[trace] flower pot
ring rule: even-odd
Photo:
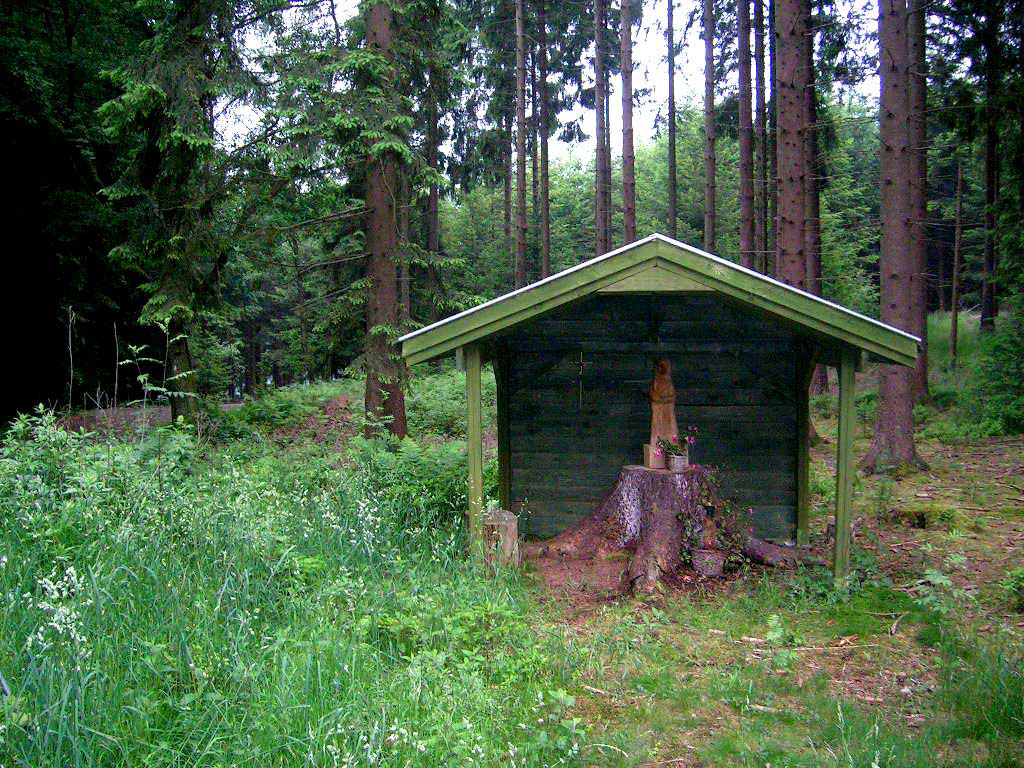
[[[665,469],[666,465],[666,460],[662,451],[658,446],[654,446],[649,444],[645,444],[643,450],[644,466],[650,469]]]
[[[707,578],[719,578],[722,574],[726,558],[725,554],[717,550],[705,549],[693,549],[691,553],[694,570],[700,575]]]
[[[688,451],[687,451],[680,455],[672,454],[668,456],[668,468],[673,472],[683,472],[689,465]]]

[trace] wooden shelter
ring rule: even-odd
[[[551,537],[591,513],[609,492],[622,465],[637,463],[651,423],[647,390],[654,359],[671,360],[679,425],[696,425],[700,435],[693,460],[722,468],[722,495],[751,508],[756,536],[781,542],[806,541],[809,506],[809,380],[816,363],[832,366],[839,370],[839,424],[834,572],[841,579],[848,571],[850,502],[853,470],[854,376],[866,352],[882,362],[913,365],[920,340],[902,331],[657,233],[400,338],[402,353],[409,365],[457,353],[467,377],[470,528],[478,534],[482,504],[481,366],[493,362],[497,388],[497,438],[501,507],[522,513],[526,534]]]

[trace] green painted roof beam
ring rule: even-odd
[[[402,337],[402,353],[408,363],[413,364],[439,357],[463,345],[484,339],[568,303],[585,297],[655,266],[701,284],[725,296],[811,334],[865,350],[887,362],[910,365],[916,361],[919,340],[907,333],[680,242],[655,234]]]

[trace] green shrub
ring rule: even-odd
[[[819,394],[811,397],[810,402],[813,416],[823,419],[830,419],[836,416],[837,406],[836,398],[829,394]]]
[[[411,377],[406,392],[406,406],[410,433],[417,436],[466,438],[467,418],[465,391],[465,374],[450,367],[438,371]],[[482,379],[482,401],[485,430],[492,430],[494,425],[495,403],[495,380],[490,370],[485,369]]]
[[[941,699],[956,715],[955,731],[958,735],[984,741],[993,746],[1009,743],[1012,750],[1024,737],[1024,658],[1019,647],[999,642],[979,642],[975,637],[968,640],[947,638],[942,669]],[[1013,765],[994,761],[993,764]]]
[[[1006,576],[1001,582],[1001,586],[1007,595],[1011,604],[1015,610],[1024,612],[1024,568],[1017,568],[1009,571]]]
[[[855,395],[855,403],[854,403],[857,420],[862,423],[872,423],[877,419],[878,397],[878,393],[875,389],[871,391],[860,392]]]
[[[999,425],[1005,433],[1024,433],[1024,299],[1018,297],[1012,303],[1011,313],[1000,321],[996,331],[984,341],[979,372],[975,382],[982,413],[986,420]]]
[[[214,447],[205,459],[189,458],[189,432],[154,432],[146,443],[99,439],[62,430],[51,413],[19,418],[0,447],[0,595],[0,666],[13,695],[0,697],[0,764],[54,768],[71,765],[221,766],[407,765],[576,765],[583,731],[565,711],[573,702],[564,692],[570,670],[537,626],[515,573],[489,575],[465,557],[464,541],[450,525],[409,525],[410,513],[382,484],[369,495],[365,466],[350,474],[329,457],[276,455],[263,444]],[[451,508],[454,489],[465,485],[459,448],[434,450],[413,445],[372,452],[378,471],[416,469],[419,484],[435,473],[450,478],[447,490],[427,489]]]
[[[379,504],[386,505],[404,524],[417,526],[450,524],[461,518],[467,506],[467,466],[465,443],[450,442],[433,445],[421,444],[409,438],[400,441],[392,438],[373,439],[353,438],[349,451],[357,477],[361,480],[363,489]]]

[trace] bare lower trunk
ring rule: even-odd
[[[910,0],[908,25],[909,85],[910,134],[913,182],[910,189],[912,200],[912,256],[914,264],[911,280],[912,304],[912,333],[922,339],[914,372],[914,399],[920,401],[928,396],[927,318],[928,300],[927,181],[927,144],[926,19],[927,7],[923,0]]]
[[[622,118],[622,156],[624,245],[636,240],[636,198],[635,165],[633,139],[633,102],[632,23],[632,0],[624,0],[621,4],[621,34]]]
[[[400,255],[399,278],[400,308],[400,317],[403,322],[408,322],[411,317],[410,278],[410,192],[408,174],[404,171],[400,171],[401,177],[399,193],[399,227]]]
[[[180,417],[185,424],[194,424],[199,412],[198,385],[186,327],[178,320],[172,320],[168,327],[169,346],[168,351],[168,366],[166,387],[170,392],[171,421],[177,422]]]
[[[703,0],[702,30],[705,52],[704,127],[705,131],[704,152],[704,223],[703,244],[705,251],[714,252],[716,245],[716,165],[715,142],[715,92],[714,32],[715,20],[713,0]]]
[[[403,438],[407,433],[407,429],[403,389],[404,367],[394,343],[393,333],[398,326],[398,295],[395,257],[397,249],[396,215],[394,198],[397,159],[388,152],[378,156],[370,155],[367,170],[367,224],[366,229],[367,271],[371,284],[367,299],[367,337],[365,355],[367,374],[365,394],[365,408],[368,420],[368,434],[378,434],[383,421],[392,434]],[[386,3],[374,3],[367,10],[367,47],[392,60],[392,10]]]
[[[991,2],[983,36],[983,44],[985,52],[985,165],[985,232],[980,327],[983,332],[994,330],[998,309],[995,280],[997,265],[996,242],[996,208],[998,200],[999,172],[1000,159],[998,102],[1002,79],[1000,42],[999,37],[1002,18],[1002,5]]]
[[[962,161],[957,160],[956,205],[955,215],[950,307],[951,321],[949,343],[949,349],[951,366],[955,368],[957,364],[958,328],[958,317],[960,301],[960,277],[961,269],[963,194],[963,170]]]
[[[800,289],[806,289],[806,260],[803,223],[805,218],[804,195],[806,150],[805,146],[807,63],[805,44],[808,33],[803,0],[776,0],[775,38],[777,59],[776,100],[778,190],[778,224],[776,254],[778,279]]]
[[[909,62],[907,41],[908,25],[905,0],[879,0],[879,18],[881,102],[880,108],[881,240],[880,262],[881,319],[886,323],[905,330],[911,326],[911,274],[914,268],[910,247],[912,214],[909,187],[913,170],[906,161],[910,151],[909,108]],[[915,451],[912,416],[913,398],[913,368],[885,363],[880,367],[879,404],[874,438],[861,467],[868,471],[881,471],[901,465],[922,465]]]
[[[754,168],[753,145],[753,126],[751,96],[751,70],[749,0],[737,0],[738,38],[738,92],[739,98],[738,113],[740,199],[740,228],[739,233],[740,261],[743,266],[753,269],[757,252],[756,239]]]
[[[754,0],[754,80],[755,102],[754,137],[754,178],[755,238],[755,268],[763,273],[767,271],[766,254],[768,243],[768,168],[767,157],[768,143],[766,117],[764,25],[763,0]]]
[[[778,199],[779,185],[778,162],[778,107],[776,37],[775,32],[776,0],[768,0],[768,13],[769,69],[770,105],[767,115],[769,122],[767,133],[767,153],[769,165],[769,173],[766,183],[768,194],[768,236],[765,252],[765,272],[778,278],[779,268],[777,256],[778,230]]]
[[[516,211],[514,284],[517,289],[526,285],[526,250],[527,228],[526,195],[526,115],[525,107],[526,93],[524,5],[525,0],[516,0],[516,14],[515,18],[516,32]]]
[[[550,245],[549,148],[548,144],[549,118],[548,66],[545,0],[538,0],[538,35],[540,90],[540,129],[539,133],[540,149],[540,230],[541,278],[551,275]]]
[[[675,91],[675,53],[673,0],[667,0],[667,23],[666,36],[667,40],[668,84],[668,189],[668,233],[673,238],[677,238],[678,234],[677,222],[678,214],[677,197],[676,118]]]
[[[606,151],[607,145],[606,102],[607,98],[604,55],[605,57],[604,38],[606,18],[606,0],[596,0],[594,7],[595,45],[595,153],[595,254],[600,255],[610,250],[610,241],[607,222],[606,200],[609,192],[605,188],[607,181],[606,162],[608,162]]]

